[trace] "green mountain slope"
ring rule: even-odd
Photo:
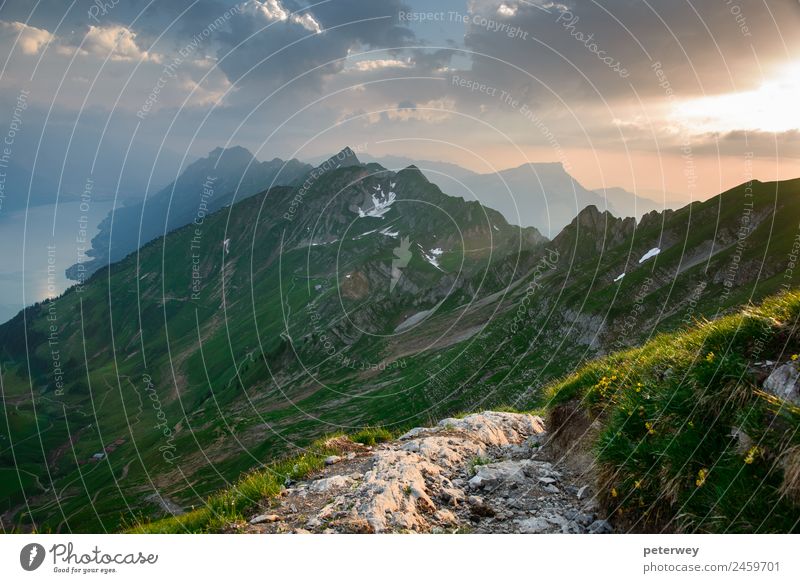
[[[187,510],[240,475],[335,431],[353,432],[371,424],[398,427],[421,424],[452,412],[505,404],[528,408],[546,402],[542,387],[596,357],[642,343],[659,331],[680,328],[703,316],[712,318],[798,282],[789,271],[800,212],[799,181],[748,184],[674,212],[647,214],[639,224],[588,208],[549,243],[533,229],[510,226],[500,214],[476,203],[445,195],[413,166],[394,174],[375,164],[361,165],[347,149],[293,187],[278,187],[243,201],[155,241],[52,302],[32,307],[0,329],[0,361],[6,417],[0,425],[4,507],[3,524],[7,527],[89,531],[115,528],[134,519]],[[640,258],[656,247],[661,252],[639,263]]]
[[[769,298],[764,304],[680,332],[660,335],[640,348],[615,353],[587,364],[575,373],[544,388],[550,438],[545,448],[557,458],[579,468],[586,478],[596,476],[592,488],[618,532],[797,532],[800,528],[800,376],[800,333],[800,292],[790,292]],[[191,513],[133,526],[132,532],[158,533],[217,532],[245,522],[281,492],[286,477],[297,480],[321,469],[326,455],[342,453],[343,440],[331,438],[314,443],[302,456],[279,461],[264,471],[251,473],[231,487],[217,493]],[[794,371],[793,393],[787,398],[767,380],[779,377],[782,369]],[[352,435],[357,442],[375,438],[374,432]],[[393,437],[387,431],[377,435],[383,440]]]
[[[435,383],[451,387],[449,392],[466,397],[460,404],[468,410],[493,403],[509,403],[525,407],[537,405],[541,401],[540,386],[573,370],[581,362],[644,342],[658,332],[687,326],[702,318],[716,318],[744,304],[796,286],[800,280],[794,265],[797,257],[800,216],[800,180],[745,184],[706,201],[675,211],[647,214],[638,225],[588,207],[547,246],[554,263],[542,262],[540,268],[511,287],[501,299],[491,305],[478,304],[479,320],[490,321],[480,334],[440,356],[451,362]],[[656,247],[661,252],[640,263],[640,259]],[[448,315],[441,315],[440,324],[446,326]],[[431,373],[436,373],[433,360],[429,360]],[[480,383],[480,391],[470,389]]]
[[[497,212],[443,194],[414,168],[393,174],[375,165],[350,164],[323,165],[299,186],[273,188],[156,240],[57,299],[28,309],[0,329],[5,419],[0,426],[5,527],[32,526],[60,531],[114,529],[127,517],[189,506],[243,471],[334,427],[382,423],[421,410],[422,395],[405,395],[383,383],[364,382],[384,370],[403,371],[405,363],[387,358],[386,338],[410,313],[489,294],[509,284],[525,266],[526,257],[544,241],[534,230],[510,226]]]

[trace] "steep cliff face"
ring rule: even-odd
[[[633,217],[623,218],[614,217],[609,211],[600,211],[595,205],[590,205],[581,210],[573,220],[553,239],[552,246],[567,254],[575,261],[580,261],[601,256],[604,251],[619,245],[632,236],[636,227],[636,221]]]

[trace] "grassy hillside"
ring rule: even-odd
[[[231,485],[243,472],[254,471],[335,431],[354,432],[366,426],[402,427],[425,424],[455,412],[509,405],[522,409],[540,407],[547,399],[541,387],[576,370],[591,359],[644,343],[658,333],[682,328],[694,319],[716,318],[800,282],[800,270],[791,270],[800,214],[800,181],[744,184],[707,201],[673,212],[647,215],[639,224],[588,207],[553,241],[543,242],[535,231],[511,226],[495,211],[444,194],[413,167],[393,174],[376,165],[356,165],[324,173],[307,187],[274,188],[204,218],[199,235],[194,225],[169,234],[98,274],[83,289],[31,308],[0,329],[0,359],[6,415],[0,422],[1,511],[3,528],[96,531],[203,505],[209,494]],[[392,265],[407,235],[411,257],[392,290]],[[398,196],[382,216],[365,212],[391,188]],[[55,372],[54,347],[63,375],[61,390]],[[644,262],[639,258],[657,246],[662,252]],[[438,248],[438,266],[430,260]]]
[[[589,451],[596,462],[600,500],[621,527],[637,531],[730,532],[800,532],[800,407],[763,389],[766,376],[783,363],[800,367],[800,293],[792,292],[769,298],[765,303],[679,333],[660,335],[640,348],[613,354],[589,364],[563,381],[548,387],[550,429],[567,454]]]
[[[770,298],[762,304],[714,321],[708,321],[678,333],[660,335],[639,348],[613,354],[590,363],[566,379],[546,386],[548,428],[553,438],[552,446],[569,458],[578,457],[596,468],[598,497],[620,531],[671,532],[798,532],[800,528],[800,407],[762,390],[764,376],[784,361],[800,367],[800,291]],[[209,497],[204,505],[184,515],[131,525],[129,533],[216,532],[253,514],[260,504],[277,495],[287,479],[297,480],[322,467],[324,456],[339,452],[335,435],[315,442],[304,454],[271,464],[266,470],[249,473],[231,487]],[[351,437],[356,441],[368,443],[391,438],[391,432],[369,429]]]
[[[0,375],[5,415],[0,418],[0,504],[3,529],[110,531],[134,517],[155,515],[194,505],[241,474],[342,427],[352,431],[367,425],[394,422],[426,410],[423,386],[400,392],[385,379],[403,377],[405,362],[386,354],[386,338],[406,315],[435,306],[446,296],[453,302],[490,293],[507,284],[516,263],[501,264],[534,232],[509,226],[497,212],[444,195],[413,169],[394,174],[377,167],[356,166],[327,171],[307,189],[277,187],[244,200],[152,242],[54,300],[31,307],[0,328]],[[390,290],[390,266],[400,238],[378,232],[383,229],[411,236],[413,255],[394,290]],[[357,208],[367,206],[379,186],[387,190],[396,183],[397,199],[385,217],[360,217]],[[442,248],[441,269],[422,259],[419,249]]]

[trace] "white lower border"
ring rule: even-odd
[[[229,583],[248,580],[345,582],[366,581],[376,583],[446,581],[523,581],[557,583],[564,581],[703,581],[800,581],[798,538],[789,535],[193,535],[0,535],[0,572],[2,581],[98,580],[119,582],[210,581]],[[35,542],[45,549],[44,559],[35,571],[25,571],[20,562],[30,561],[30,547]],[[124,561],[145,561],[145,564],[128,564]]]

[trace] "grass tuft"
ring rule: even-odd
[[[390,430],[380,427],[367,427],[350,436],[350,439],[354,442],[369,446],[372,446],[392,440],[395,436]]]

